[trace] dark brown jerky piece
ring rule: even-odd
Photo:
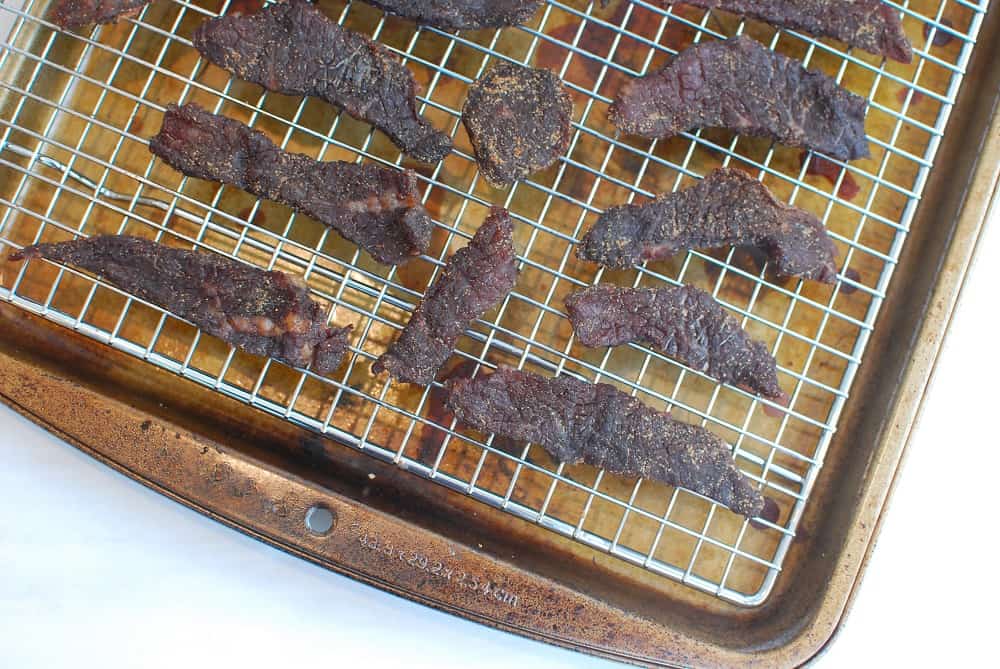
[[[771,399],[783,401],[786,396],[778,385],[776,362],[763,343],[752,339],[742,328],[736,318],[728,313],[708,294],[692,286],[650,288],[626,288],[602,284],[570,294],[565,301],[571,323],[579,342],[588,347],[616,346],[633,341],[658,348],[665,354],[724,383],[735,385]]]
[[[415,173],[366,164],[342,162],[319,162],[307,156],[283,151],[262,133],[234,120],[209,113],[193,103],[179,107],[169,106],[161,130],[150,142],[150,150],[186,175],[236,186],[256,196],[285,204],[329,226],[370,253],[379,263],[398,264],[428,249],[433,223],[420,203],[420,194]]]
[[[779,201],[757,180],[736,169],[720,168],[687,190],[664,194],[647,204],[615,206],[605,211],[584,237],[576,252],[579,257],[612,267],[625,268],[647,260],[668,258],[681,251],[732,246],[755,246],[766,252],[779,276],[795,276],[827,283],[835,282],[837,250],[820,221],[812,214]]]
[[[40,257],[74,266],[94,273],[128,293],[155,304],[246,352],[303,367],[310,365],[316,373],[325,374],[337,369],[347,348],[347,337],[351,327],[335,328],[327,327],[327,312],[309,297],[308,289],[299,279],[279,271],[266,271],[217,254],[196,252],[165,246],[143,238],[111,235],[80,239],[59,243],[30,246],[9,257],[13,260]]]
[[[902,28],[898,13],[881,0],[684,0],[686,4],[709,9],[718,9],[763,21],[782,28],[788,28],[821,37],[832,37],[852,46],[905,63],[912,62],[912,47]]]
[[[566,376],[551,378],[501,367],[494,374],[467,379],[452,379],[447,382],[449,407],[460,421],[476,429],[541,445],[554,459],[571,464],[581,462],[624,476],[639,476],[686,488],[717,501],[735,512],[753,518],[764,508],[765,498],[734,465],[729,447],[722,439],[701,427],[682,423],[607,384],[591,384]]]
[[[268,6],[253,14],[221,17],[207,21],[196,29],[192,38],[194,45],[207,59],[244,79],[279,93],[317,97],[382,130],[407,154],[419,160],[437,162],[450,152],[452,145],[450,136],[437,130],[416,112],[416,83],[410,71],[384,47],[365,36],[342,27],[305,0],[290,0]]]
[[[128,16],[136,14],[152,0],[58,0],[49,11],[48,18],[62,28],[68,30],[75,30],[95,24],[103,24],[114,23],[124,16]]]
[[[513,288],[517,274],[512,236],[513,226],[507,210],[493,206],[490,214],[465,248],[459,250],[450,258],[438,279],[429,289],[399,337],[372,367],[375,374],[387,370],[395,378],[411,383],[430,384],[453,350],[457,340],[473,320],[498,303]]]
[[[626,84],[609,110],[609,117],[622,132],[653,138],[670,137],[684,131],[712,127],[725,128],[744,135],[767,137],[787,145],[812,149],[841,160],[851,160],[870,156],[864,125],[867,104],[865,99],[846,91],[825,74],[805,69],[799,62],[767,49],[748,37],[740,36],[724,41],[701,42],[682,51],[660,70]]]
[[[555,163],[567,150],[570,139],[570,125],[573,109],[572,101],[557,75],[546,69],[534,69],[505,62],[497,65],[470,87],[462,115],[463,121],[467,129],[482,173],[488,182],[498,187],[503,187]]]
[[[491,28],[497,28],[515,25],[526,22],[536,11],[543,0],[364,0],[388,13],[405,17],[420,23],[448,30]]]

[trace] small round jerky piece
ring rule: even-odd
[[[537,171],[547,168],[566,152],[570,139],[570,123],[573,109],[572,102],[558,76],[549,70],[528,68],[510,63],[500,63],[471,86],[463,111],[463,121],[469,134],[482,173],[489,183],[498,187],[504,187]]]

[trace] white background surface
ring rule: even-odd
[[[208,520],[116,474],[0,406],[0,667],[199,667],[217,663],[227,667],[283,666],[518,667],[612,666],[605,662],[494,631],[396,598],[291,557]],[[997,597],[995,507],[1000,484],[994,380],[1000,376],[997,350],[997,288],[1000,284],[1000,236],[994,211],[950,333],[878,545],[853,612],[832,649],[816,664],[824,669],[869,666],[979,666],[993,653]]]

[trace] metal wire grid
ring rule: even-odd
[[[548,177],[529,180],[506,191],[503,202],[528,233],[518,240],[523,273],[552,278],[538,296],[520,283],[490,319],[478,322],[458,354],[478,366],[495,366],[498,356],[519,365],[613,383],[730,436],[741,467],[772,496],[784,500],[781,522],[760,521],[757,529],[691,494],[638,481],[622,488],[599,472],[591,482],[571,468],[540,461],[527,446],[517,453],[464,433],[430,413],[433,389],[420,389],[413,405],[399,401],[394,383],[357,384],[382,345],[369,345],[379,331],[399,329],[421,294],[403,283],[396,268],[383,270],[366,263],[360,252],[331,254],[326,231],[311,244],[297,240],[295,214],[277,231],[255,224],[260,202],[238,217],[224,204],[225,187],[207,198],[195,196],[188,178],[168,189],[154,179],[155,160],[148,156],[142,169],[124,165],[130,144],[145,142],[132,123],[146,111],[163,112],[153,93],[166,79],[180,86],[180,100],[207,93],[217,97],[215,110],[248,110],[250,125],[280,124],[283,149],[301,137],[319,144],[318,160],[349,151],[351,158],[399,164],[403,158],[380,151],[374,131],[358,142],[344,141],[338,114],[323,133],[305,123],[306,100],[293,107],[289,118],[271,110],[267,92],[248,102],[233,92],[234,79],[217,88],[204,83],[205,62],[195,60],[185,73],[165,64],[170,48],[191,48],[180,27],[214,11],[180,0],[166,14],[172,24],[151,18],[155,4],[123,27],[97,27],[88,35],[19,39],[46,23],[35,0],[18,10],[4,2],[2,11],[15,16],[15,26],[0,56],[0,71],[28,72],[21,80],[5,75],[0,85],[18,98],[0,120],[0,164],[12,181],[0,189],[8,209],[0,215],[0,243],[17,248],[27,220],[38,221],[31,240],[87,232],[100,210],[121,218],[119,231],[143,229],[211,251],[305,275],[318,298],[337,305],[336,318],[361,316],[345,372],[326,379],[302,370],[285,377],[267,360],[249,384],[232,381],[238,355],[231,347],[215,371],[194,364],[206,343],[195,330],[185,356],[164,354],[159,345],[175,318],[125,295],[112,324],[96,325],[87,317],[100,285],[69,268],[59,268],[41,299],[25,290],[27,267],[0,282],[0,297],[192,380],[355,447],[484,502],[655,572],[742,605],[760,604],[770,592],[837,423],[915,209],[987,7],[969,2],[905,3],[897,9],[929,26],[913,67],[898,71],[877,60],[838,50],[790,31],[773,32],[769,46],[798,44],[805,64],[833,58],[839,80],[853,67],[869,76],[871,109],[887,118],[889,134],[871,138],[880,160],[875,172],[844,164],[831,194],[807,181],[807,162],[791,177],[770,145],[757,152],[707,132],[688,134],[679,159],[659,151],[659,143],[612,137],[595,120],[609,100],[602,87],[611,75],[639,76],[671,49],[660,45],[671,26],[682,26],[700,40],[748,30],[742,21],[721,32],[710,13],[684,13],[643,2],[630,3],[615,21],[598,13],[594,3],[549,2],[530,25],[515,29],[525,38],[518,49],[508,49],[499,31],[481,40],[423,28],[393,48],[408,64],[429,74],[421,110],[442,113],[457,140],[460,112],[436,94],[450,82],[469,83],[488,66],[486,56],[528,63],[552,44],[565,56],[557,69],[579,101],[570,153]],[[782,377],[794,383],[790,407],[761,429],[760,408],[780,409],[744,392],[722,387],[646,348],[629,347],[640,362],[625,375],[609,351],[590,358],[574,349],[571,335],[549,343],[550,320],[561,319],[557,285],[580,287],[602,280],[605,270],[575,271],[570,248],[607,199],[600,192],[606,183],[627,192],[627,199],[654,194],[646,179],[654,170],[674,175],[673,190],[699,172],[705,150],[751,168],[773,187],[789,186],[788,199],[821,203],[823,220],[846,253],[845,263],[878,268],[871,286],[845,271],[839,287],[823,294],[801,283],[790,287],[770,284],[762,271],[747,271],[734,255],[687,254],[674,274],[643,266],[627,277],[633,284],[680,283],[701,268],[716,268],[712,294],[768,338],[776,355],[785,347],[797,352],[795,366],[781,365]],[[436,222],[448,239],[425,261],[437,271],[455,242],[468,238],[491,194],[475,175],[460,188],[443,171],[448,161],[475,162],[459,143],[454,156],[424,174],[428,199],[435,188],[459,201],[451,222]],[[129,318],[142,307],[158,314],[145,344],[127,335]],[[427,428],[440,433],[440,447],[431,462],[412,454],[412,442]],[[114,84],[121,69],[139,65],[147,75],[137,94]],[[869,189],[863,205],[835,195],[849,177],[861,179]],[[87,296],[67,309],[58,303],[63,284],[87,280]],[[333,395],[322,413],[301,410],[300,402],[316,386]],[[599,64],[599,72],[588,87],[573,81],[572,68],[582,60]],[[350,404],[371,410],[354,428],[337,425],[337,416]],[[954,60],[931,53],[939,32],[960,42]],[[85,203],[76,226],[58,216],[60,198]],[[526,329],[511,326],[504,315],[526,305],[538,313]],[[884,81],[904,87],[900,110],[876,96]],[[349,4],[324,8],[343,25],[369,9]],[[587,44],[591,28],[608,31],[608,54],[596,57]],[[615,53],[625,44],[646,48],[637,67],[619,63]],[[132,109],[122,121],[106,121],[106,100],[127,100]],[[483,56],[472,74],[455,67],[451,57],[462,50]],[[486,485],[487,472],[503,460],[514,466],[500,487]],[[35,91],[42,78],[55,75],[67,81],[55,98]],[[909,113],[918,95],[937,104],[930,122]],[[435,60],[425,57],[418,45],[427,34],[446,43]],[[91,134],[115,139],[106,159],[86,146]],[[657,19],[653,35],[631,29],[634,11]],[[921,153],[909,152],[900,137],[913,130],[927,135]],[[857,316],[837,302],[848,287],[863,297]],[[925,67],[947,71],[946,87],[921,84]],[[67,63],[54,58],[58,40],[73,40],[79,49]],[[800,331],[796,311],[807,308],[820,316],[812,332]],[[22,115],[40,107],[52,112],[40,128],[31,129]],[[75,88],[86,85],[100,92],[92,107],[78,105]],[[892,160],[913,165],[911,183],[890,177]],[[868,222],[890,231],[884,248],[866,238]],[[576,220],[560,228],[548,221],[568,205],[576,208]],[[732,279],[750,285],[745,305],[729,299]],[[878,207],[886,191],[905,202],[892,216]],[[103,79],[87,75],[89,62],[114,58]],[[641,550],[627,538],[639,522],[651,529]],[[814,369],[816,360],[835,360],[837,373],[828,381]],[[969,19],[964,27],[949,26],[944,13],[958,7]],[[25,194],[44,185],[53,195],[38,208]],[[847,328],[852,335],[836,345],[824,340],[824,331]],[[518,485],[530,477],[540,482],[540,494],[521,496]],[[688,399],[687,386],[711,387],[701,405]],[[707,577],[697,567],[711,551],[720,568]],[[58,131],[68,121],[83,127],[74,144]],[[387,421],[402,437],[395,446],[379,438]],[[560,18],[576,19],[565,38],[550,27]],[[518,211],[522,192],[541,205],[527,215]],[[614,171],[616,152],[633,158],[630,171]],[[597,142],[604,152],[579,158],[580,145]],[[446,464],[455,452],[470,467],[451,471]],[[581,194],[568,187],[582,175],[593,178]],[[686,549],[663,558],[664,546],[685,541]],[[150,56],[137,46],[154,38],[162,43]],[[388,22],[379,15],[370,33],[381,38]],[[857,216],[855,227],[832,227],[839,217]],[[674,372],[669,385],[650,378],[666,368]],[[561,500],[574,496],[581,502],[560,515]],[[563,250],[541,260],[535,250],[555,246]],[[769,312],[760,305],[780,299],[784,311]],[[807,432],[805,447],[791,435]],[[823,396],[816,406],[798,399]],[[758,575],[739,581],[742,570]]]

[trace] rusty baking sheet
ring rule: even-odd
[[[363,3],[320,2],[325,13],[380,40],[403,56],[421,83],[425,115],[455,136],[457,151],[436,167],[406,162],[384,136],[317,101],[267,94],[200,60],[188,37],[203,18],[251,4],[159,0],[132,19],[77,35],[56,33],[44,20],[45,3],[0,6],[15,25],[0,58],[0,252],[37,241],[111,232],[141,234],[305,276],[318,299],[335,307],[333,322],[355,326],[349,360],[329,379],[239,353],[155,308],[75,271],[44,262],[0,265],[0,353],[5,357],[0,393],[8,403],[132,476],[264,540],[400,594],[513,631],[621,659],[662,664],[793,664],[814,655],[834,631],[856,581],[995,182],[998,151],[993,116],[998,86],[997,12],[984,2],[926,1],[900,6],[917,58],[908,66],[681,4],[550,2],[524,28],[451,34],[388,18]],[[740,466],[781,508],[777,522],[754,525],[689,492],[556,464],[541,449],[503,443],[457,427],[442,410],[439,389],[393,384],[368,372],[448,254],[469,239],[492,202],[512,209],[522,274],[514,293],[463,337],[452,365],[458,373],[503,363],[608,382],[726,437]],[[616,136],[604,115],[611,96],[626,79],[649,70],[689,43],[742,32],[829,74],[868,99],[872,158],[843,167],[769,142],[712,130],[656,142]],[[403,267],[385,269],[311,220],[229,188],[185,178],[150,156],[145,141],[158,129],[164,105],[184,100],[245,120],[288,148],[324,159],[369,160],[417,168],[437,227],[430,254]],[[746,169],[783,198],[822,217],[841,252],[841,280],[835,287],[777,281],[744,252],[695,253],[628,271],[605,271],[575,258],[571,245],[606,206],[684,187],[720,164]],[[726,387],[641,346],[592,351],[574,343],[561,303],[568,291],[600,281],[647,286],[688,282],[710,291],[772,348],[792,402],[787,409]],[[495,59],[510,59],[558,70],[575,97],[574,136],[567,159],[514,188],[496,191],[479,178],[458,113],[468,85]],[[311,534],[303,520],[318,505],[335,512],[330,532]]]

